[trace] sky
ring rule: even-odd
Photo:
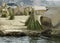
[[[60,1],[60,0],[46,0],[49,1]]]
[[[15,2],[19,5],[24,5],[22,6],[27,5],[37,5],[38,6],[43,5],[54,6],[52,5],[56,6],[60,6],[60,0],[14,0],[14,2]],[[5,2],[9,2],[11,0],[4,0]],[[2,2],[1,1],[3,0],[0,0],[0,5]]]

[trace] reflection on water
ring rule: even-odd
[[[55,39],[57,40],[53,39],[55,40],[50,39],[52,40],[43,39],[39,37],[32,38],[27,36],[23,37],[0,37],[0,43],[60,43],[60,39]]]

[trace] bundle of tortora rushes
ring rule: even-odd
[[[9,20],[13,20],[14,18],[14,9],[10,8],[9,9],[9,16],[10,16]]]
[[[32,30],[42,30],[42,27],[36,17],[36,13],[34,13],[34,9],[33,8],[31,12],[29,12],[30,16],[26,22],[25,21],[25,26],[27,26],[27,29]]]

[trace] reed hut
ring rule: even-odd
[[[40,15],[45,13],[48,9],[47,7],[43,6],[32,6],[33,9],[34,7],[35,12]]]

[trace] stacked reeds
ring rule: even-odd
[[[9,20],[13,20],[14,18],[14,9],[10,8],[9,11],[9,16],[10,16]]]
[[[26,22],[25,23],[26,27],[27,25],[27,29],[34,30],[41,30],[42,28],[42,27],[38,21],[36,17],[36,15],[34,11],[34,10],[33,8],[31,12],[29,12],[30,16]]]

